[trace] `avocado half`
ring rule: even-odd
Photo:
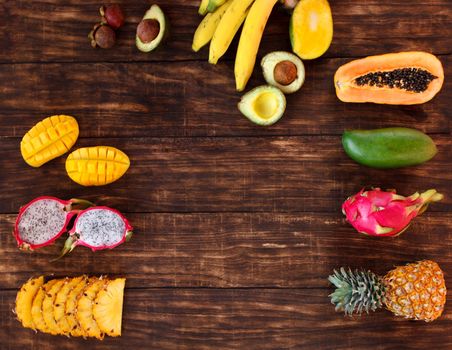
[[[299,90],[303,84],[305,79],[305,69],[303,63],[299,57],[289,52],[281,51],[276,51],[270,53],[263,57],[261,64],[264,77],[267,83],[280,89],[284,94],[290,94]]]
[[[238,108],[243,115],[256,124],[266,126],[274,124],[283,116],[286,106],[286,100],[284,95],[281,90],[273,86],[268,85],[264,85],[255,88],[246,93],[238,104]]]
[[[148,42],[143,42],[139,36],[137,32],[136,36],[136,45],[139,50],[143,52],[149,52],[157,48],[163,40],[167,34],[168,28],[166,17],[162,10],[158,5],[154,4],[150,8],[143,17],[142,22],[146,20],[156,20],[159,24],[159,32],[157,36],[152,41]]]

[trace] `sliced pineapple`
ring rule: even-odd
[[[57,326],[56,321],[54,317],[54,304],[57,294],[61,289],[68,281],[67,277],[66,279],[61,279],[56,281],[47,293],[45,294],[42,305],[42,314],[48,330],[50,334],[54,335],[61,334],[61,332]]]
[[[66,301],[65,310],[65,322],[61,322],[62,326],[68,328],[62,328],[65,332],[67,331],[72,336],[76,337],[85,336],[85,335],[78,322],[76,318],[77,301],[79,297],[87,285],[97,279],[95,278],[88,279],[85,275],[83,278],[78,285],[73,288],[70,292]]]
[[[117,278],[117,279],[109,281],[105,286],[97,295],[93,308],[93,315],[101,331],[106,334],[113,337],[121,336],[122,314],[125,282],[125,278]]]
[[[109,280],[100,278],[86,286],[83,292],[79,298],[77,304],[77,309],[76,316],[77,320],[84,332],[86,336],[90,337],[94,337],[98,339],[103,339],[104,333],[101,331],[96,322],[93,315],[93,307],[94,301],[98,293],[104,286]]]
[[[84,276],[69,279],[63,286],[56,295],[54,302],[53,309],[53,314],[56,324],[56,325],[59,330],[61,334],[69,335],[70,328],[68,324],[67,320],[65,316],[65,307],[69,294],[84,278]]]
[[[35,329],[34,323],[33,323],[31,310],[34,298],[44,282],[44,276],[29,279],[21,288],[17,294],[15,312],[20,322],[22,323],[23,327]]]
[[[48,329],[45,321],[43,317],[42,306],[46,293],[50,291],[50,290],[57,281],[58,280],[51,280],[45,284],[41,286],[41,287],[36,294],[35,298],[33,300],[31,311],[32,319],[35,329],[39,330],[39,331],[47,333]]]

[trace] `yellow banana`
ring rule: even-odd
[[[209,13],[213,12],[227,1],[228,0],[202,0],[199,8],[198,13],[201,15],[206,15],[204,14]]]
[[[274,5],[279,1],[277,0],[256,0],[253,4],[246,19],[241,35],[237,52],[235,64],[235,69],[236,89],[239,91],[243,91],[253,71],[259,46],[264,29]]]
[[[254,0],[232,0],[232,2],[222,17],[215,31],[210,45],[209,62],[213,64],[217,63],[220,57],[222,57],[227,50],[234,37],[247,15],[248,8],[252,4]]]
[[[222,17],[232,2],[232,0],[229,0],[226,2],[212,13],[208,13],[200,23],[194,35],[193,40],[192,47],[193,51],[197,52],[212,39],[214,33]]]

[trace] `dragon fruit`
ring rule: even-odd
[[[94,251],[106,249],[111,249],[127,241],[131,238],[133,228],[122,214],[116,210],[108,207],[100,206],[89,208],[83,211],[79,212],[72,229],[69,232],[69,236],[58,259],[70,252],[77,246],[82,245],[90,248]]]
[[[371,190],[367,190],[363,189],[355,195],[348,198],[342,205],[342,210],[348,222],[359,232],[374,236],[395,236],[400,234],[407,229],[413,219],[425,211],[429,203],[442,200],[444,196],[433,189],[431,189],[421,194],[416,193],[408,197],[397,195],[395,191],[381,191],[379,187]]]
[[[20,249],[27,250],[32,250],[51,244],[66,231],[71,218],[81,210],[94,205],[87,201],[78,199],[64,200],[48,196],[42,196],[33,200],[21,208],[17,217],[13,233],[18,245]]]

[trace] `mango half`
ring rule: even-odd
[[[130,166],[130,161],[127,155],[123,152],[113,147],[105,146],[98,146],[94,147],[90,147],[77,149],[69,155],[66,161],[66,170],[70,178],[75,182],[83,186],[99,186],[111,183],[123,176]]]
[[[26,163],[33,167],[39,167],[49,161],[66,153],[75,143],[79,134],[79,128],[76,119],[70,116],[64,115],[56,115],[46,118],[39,122],[26,133],[22,139],[20,147],[22,156]]]

